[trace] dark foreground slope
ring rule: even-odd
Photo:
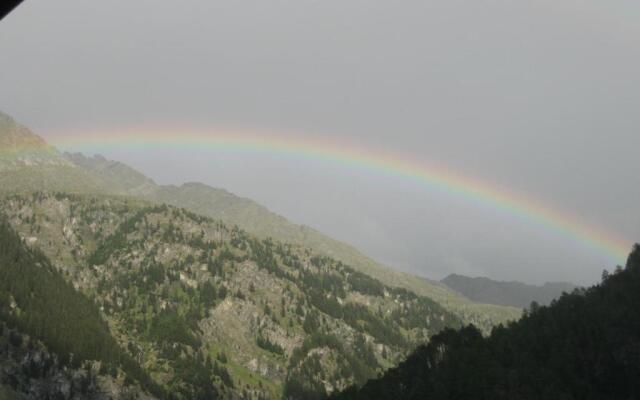
[[[534,301],[541,305],[547,305],[553,300],[558,298],[565,292],[569,293],[578,287],[568,282],[548,282],[543,285],[532,285],[514,281],[497,281],[484,277],[470,277],[454,274],[450,274],[441,281],[450,288],[462,294],[473,301],[482,303],[525,308],[529,306]]]
[[[125,351],[121,349],[100,316],[99,311],[93,302],[75,290],[56,270],[42,253],[28,248],[5,220],[0,218],[0,396],[9,391],[24,394],[26,399],[97,399],[122,396],[123,391],[139,396],[138,390],[124,388],[139,382],[145,389],[158,395],[162,395],[161,390]]]
[[[353,389],[334,397],[341,400],[362,399],[550,399],[640,399],[640,248],[637,244],[628,259],[627,266],[606,277],[600,285],[565,295],[547,307],[533,307],[519,322],[495,329],[489,338],[483,338],[472,325],[459,331],[447,330],[434,337],[429,345],[421,347],[397,368],[388,371],[382,378],[368,382],[360,391]]]

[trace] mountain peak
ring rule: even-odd
[[[3,169],[34,166],[39,165],[72,165],[64,159],[56,149],[48,144],[45,140],[24,126],[15,121],[12,117],[0,111],[0,167]]]
[[[123,163],[109,160],[102,155],[98,154],[91,156],[87,156],[81,153],[71,153],[65,152],[63,155],[65,159],[77,166],[110,183],[112,187],[117,187],[126,192],[140,194],[152,189],[156,186],[155,182],[143,174]]]
[[[47,143],[40,137],[36,135],[24,126],[18,123],[10,116],[0,111],[0,149],[3,151],[16,151],[25,148],[44,147],[48,147]]]

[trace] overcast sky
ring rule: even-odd
[[[588,222],[634,241],[640,241],[640,72],[640,3],[636,0],[435,0],[403,1],[265,0],[144,0],[28,0],[0,23],[0,108],[46,138],[62,130],[106,130],[131,125],[192,127],[223,126],[291,132],[301,138],[328,135],[442,164],[456,171],[551,205],[557,210],[582,216]],[[446,196],[410,182],[328,164],[297,159],[275,159],[267,155],[130,151],[125,149],[103,154],[135,166],[162,184],[197,180],[254,199],[297,223],[304,223],[357,246],[366,254],[395,267],[439,279],[451,272],[533,282],[560,280],[592,284],[611,260],[582,244],[489,207]]]

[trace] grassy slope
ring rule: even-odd
[[[98,194],[110,192],[113,190],[100,180],[96,180],[93,175],[79,168],[71,166],[49,166],[45,168],[37,167],[24,167],[10,170],[0,171],[0,192],[9,193],[18,192],[49,191],[64,191],[76,193],[96,193]]]

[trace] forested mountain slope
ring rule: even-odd
[[[475,303],[442,285],[382,265],[365,256],[351,246],[333,239],[311,228],[294,224],[253,201],[236,196],[222,189],[216,189],[200,183],[188,183],[180,186],[158,185],[152,180],[125,164],[107,160],[100,156],[87,157],[81,154],[62,154],[7,115],[0,112],[0,193],[29,193],[35,191],[57,191],[75,193],[104,194],[134,196],[158,204],[164,203],[185,208],[193,212],[221,220],[230,227],[235,225],[263,239],[268,237],[309,248],[318,254],[336,259],[390,286],[403,288],[420,295],[432,298],[466,322],[475,324],[487,332],[496,324],[519,318],[521,311],[516,308]]]
[[[601,284],[564,295],[549,306],[535,306],[519,321],[504,327],[495,328],[490,337],[485,338],[472,326],[459,330],[447,330],[434,337],[428,345],[420,347],[405,361],[379,379],[368,382],[361,390],[352,389],[332,398],[337,400],[414,399],[506,400],[521,399],[545,399],[624,400],[640,398],[640,247],[636,244],[624,269],[619,268],[611,275],[605,274]]]
[[[441,281],[447,286],[476,302],[517,307],[524,308],[528,307],[534,301],[541,305],[548,305],[553,300],[561,296],[563,292],[571,293],[577,286],[564,282],[548,282],[541,286],[525,284],[525,283],[513,281],[509,282],[497,281],[484,277],[477,277],[473,278],[455,274],[451,274]]]
[[[492,326],[519,318],[521,311],[517,308],[475,303],[440,284],[380,265],[349,245],[331,238],[307,226],[293,224],[285,218],[270,211],[263,206],[249,199],[239,197],[223,189],[214,188],[197,182],[186,183],[180,186],[168,185],[157,185],[147,178],[143,179],[143,175],[122,163],[106,160],[100,156],[88,157],[78,154],[67,154],[68,159],[92,173],[99,172],[100,179],[110,182],[138,182],[140,186],[130,185],[119,193],[136,196],[158,204],[167,204],[185,208],[193,212],[220,220],[231,227],[235,225],[262,238],[270,238],[310,248],[322,255],[339,260],[366,274],[371,276],[391,286],[401,287],[434,299],[468,323],[473,323],[488,332]]]
[[[461,326],[460,319],[432,300],[403,289],[390,287],[338,261],[319,255],[303,247],[260,238],[189,211],[120,197],[35,193],[31,195],[11,195],[0,201],[0,207],[25,243],[44,252],[64,278],[96,305],[118,343],[144,370],[159,387],[180,399],[210,398],[217,392],[221,398],[279,398],[283,393],[292,399],[320,398],[323,394],[355,384],[361,384],[396,363],[418,345],[444,328]]]
[[[143,394],[133,386],[138,381],[147,392],[162,396],[163,392],[117,342],[112,336],[97,307],[93,302],[73,288],[41,252],[28,248],[3,217],[0,217],[0,386],[6,386],[3,391],[8,398],[8,393],[24,394],[29,399],[100,399]]]

